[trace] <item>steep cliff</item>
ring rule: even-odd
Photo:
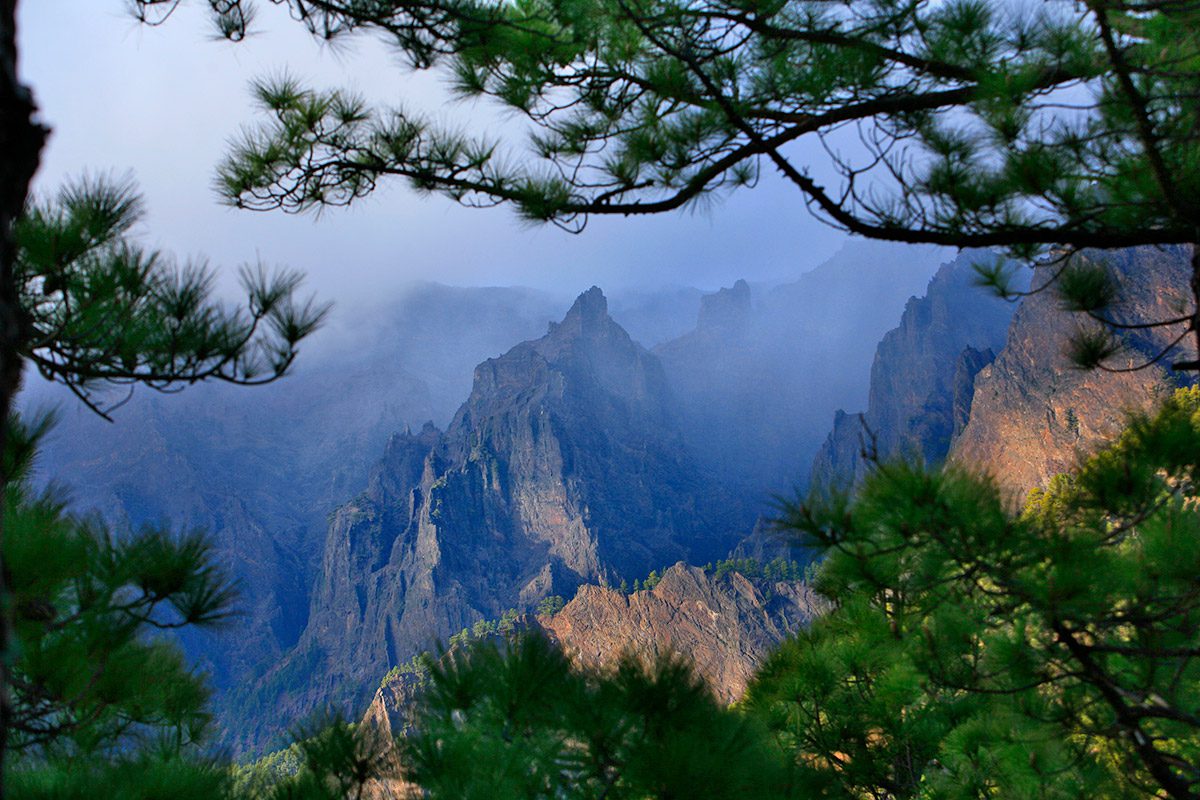
[[[1181,380],[1166,367],[1177,354],[1145,369],[1127,372],[1075,369],[1065,354],[1068,339],[1081,322],[1078,316],[1063,311],[1053,290],[1026,297],[1014,317],[1005,347],[991,365],[983,368],[975,379],[969,420],[955,442],[951,457],[957,462],[992,475],[1017,504],[1029,490],[1072,468],[1079,454],[1111,439],[1122,427],[1128,412],[1148,408]],[[1186,248],[1142,248],[1085,255],[1106,265],[1118,286],[1118,301],[1113,310],[1114,318],[1125,323],[1175,317],[1184,304],[1190,270]],[[1127,340],[1127,349],[1111,367],[1124,368],[1139,365],[1160,351],[1179,334],[1178,328],[1137,332]]]
[[[849,486],[862,477],[865,467],[864,450],[886,457],[906,454],[936,465],[946,458],[956,431],[961,429],[969,412],[975,375],[1003,345],[1013,307],[975,286],[976,273],[971,266],[979,258],[990,258],[985,254],[965,253],[940,268],[929,283],[923,297],[909,299],[898,326],[885,334],[878,345],[872,366],[867,411],[858,415],[837,411],[833,429],[813,462],[813,484],[826,487]]]
[[[286,721],[323,702],[358,706],[381,673],[437,640],[510,607],[527,608],[549,594],[571,596],[582,583],[613,583],[642,576],[660,564],[683,560],[698,564],[723,557],[753,522],[688,455],[673,414],[674,403],[658,360],[635,342],[609,317],[604,295],[596,287],[580,296],[565,317],[542,338],[525,342],[476,367],[473,390],[444,434],[431,427],[393,437],[364,494],[332,515],[307,627],[296,648],[256,689],[255,703],[275,698]],[[262,742],[269,729],[245,719],[245,743]]]
[[[718,577],[702,569],[679,563],[667,569],[654,589],[627,593],[596,585],[583,585],[573,599],[554,615],[523,617],[515,622],[516,629],[542,631],[559,645],[577,667],[598,671],[613,666],[622,655],[630,653],[647,662],[671,653],[688,660],[724,704],[739,700],[761,660],[782,640],[810,622],[823,609],[822,600],[800,581],[776,581],[747,577],[733,570]],[[390,671],[376,691],[362,721],[387,736],[401,736],[412,724],[411,712],[422,685],[414,672]]]
[[[740,698],[761,660],[776,645],[808,623],[821,610],[821,601],[800,581],[752,580],[735,571],[717,578],[696,567],[677,564],[665,571],[661,580],[652,590],[628,594],[601,586],[585,585],[561,611],[539,623],[564,649],[573,662],[585,668],[600,669],[610,666],[626,651],[647,661],[671,652],[691,662],[719,699],[728,704]]]

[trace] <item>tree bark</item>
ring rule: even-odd
[[[14,277],[15,244],[12,237],[12,225],[24,210],[48,131],[35,120],[36,107],[29,89],[20,83],[16,35],[16,9],[18,0],[0,0],[0,456],[6,444],[7,422],[21,380],[22,364],[21,351],[26,331]],[[0,497],[0,797],[4,796],[4,777],[12,711],[10,685],[12,614],[8,570],[3,558],[4,528],[4,507]],[[0,461],[0,491],[8,483],[7,465]]]

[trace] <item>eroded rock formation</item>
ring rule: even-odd
[[[877,348],[871,374],[867,412],[855,414],[839,411],[835,416],[833,429],[813,462],[813,485],[848,488],[863,477],[866,467],[863,453],[885,458],[907,455],[935,465],[945,460],[956,432],[962,428],[970,411],[974,377],[1003,345],[1013,307],[976,286],[975,260],[993,256],[966,252],[940,268],[929,284],[923,297],[909,299],[898,327],[886,333]]]
[[[1026,297],[1015,315],[1003,350],[975,379],[969,420],[954,443],[952,458],[960,464],[992,475],[1017,505],[1033,487],[1044,486],[1053,476],[1071,470],[1080,454],[1112,439],[1123,427],[1129,412],[1148,409],[1176,386],[1182,377],[1171,373],[1168,366],[1178,353],[1143,369],[1126,372],[1077,369],[1066,354],[1069,337],[1083,321],[1078,315],[1065,312],[1053,290]],[[1139,322],[1173,318],[1184,303],[1190,268],[1186,248],[1143,248],[1086,255],[1104,261],[1118,286],[1118,303],[1111,309],[1116,321]],[[1159,352],[1180,333],[1178,327],[1141,331],[1127,339],[1127,350],[1107,365],[1119,369],[1140,365]]]
[[[692,664],[722,702],[731,703],[740,698],[763,657],[777,644],[806,625],[821,610],[821,601],[808,586],[798,581],[753,580],[733,571],[717,579],[700,568],[677,564],[667,570],[653,590],[628,593],[593,585],[582,586],[574,599],[558,613],[541,621],[542,627],[560,644],[573,662],[584,668],[602,669],[612,665],[626,651],[648,661],[667,654],[676,654]]]
[[[527,609],[547,595],[572,596],[582,583],[614,584],[678,560],[701,563],[722,558],[754,522],[690,456],[679,432],[674,403],[658,359],[634,342],[608,314],[605,296],[596,287],[581,295],[564,318],[542,338],[523,343],[476,367],[473,390],[444,434],[432,426],[393,437],[364,494],[337,510],[331,519],[307,627],[294,651],[256,686],[249,706],[276,697],[284,720],[296,718],[323,702],[361,708],[377,678],[391,666],[478,620],[497,617],[506,608]],[[248,719],[250,741],[262,741],[267,732]]]

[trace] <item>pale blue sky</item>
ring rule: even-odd
[[[247,84],[252,78],[286,69],[319,84],[351,87],[373,98],[436,111],[463,125],[496,124],[486,106],[446,106],[435,75],[407,75],[381,44],[362,38],[333,52],[315,42],[277,7],[263,2],[256,36],[237,46],[215,39],[200,2],[187,3],[163,28],[142,28],[127,14],[122,0],[22,0],[19,9],[21,68],[54,132],[36,185],[45,191],[80,170],[132,171],[145,191],[149,210],[148,241],[177,253],[203,255],[224,268],[255,259],[305,270],[318,293],[352,307],[359,298],[379,299],[379,288],[424,278],[463,284],[520,284],[574,291],[597,283],[608,288],[683,283],[715,288],[741,277],[758,280],[791,277],[820,262],[837,249],[843,238],[808,217],[795,192],[773,178],[721,201],[710,211],[643,219],[594,219],[585,233],[576,237],[549,226],[523,227],[508,210],[467,210],[441,198],[419,197],[395,182],[352,210],[332,210],[319,217],[233,211],[220,205],[212,187],[212,174],[230,136],[253,119]]]

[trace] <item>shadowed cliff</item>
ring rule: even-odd
[[[673,413],[675,405],[659,362],[609,317],[605,296],[595,287],[579,297],[564,318],[539,339],[528,341],[476,367],[472,392],[443,434],[432,426],[393,437],[364,494],[339,509],[331,519],[306,629],[295,649],[247,695],[231,695],[230,713],[278,698],[281,719],[294,719],[326,701],[361,708],[377,678],[389,667],[478,620],[495,617],[508,608],[527,609],[548,595],[570,596],[584,583],[612,584],[636,578],[665,563],[713,561],[724,556],[754,521],[689,454]],[[243,732],[242,744],[263,743],[275,718],[259,726],[243,718],[234,726]]]

